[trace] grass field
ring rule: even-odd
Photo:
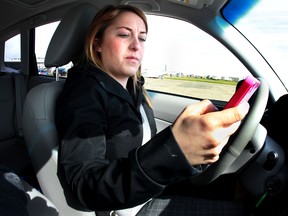
[[[164,79],[179,80],[192,81],[197,82],[201,82],[217,84],[228,85],[236,86],[237,82],[237,81],[220,80],[212,79],[203,78],[189,77],[164,77]]]
[[[238,82],[220,80],[216,80],[200,78],[184,77],[164,77],[163,79],[145,78],[145,85],[146,89],[174,94],[191,97],[195,98],[228,101],[235,91],[235,87]]]

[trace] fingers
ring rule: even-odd
[[[226,127],[221,127],[217,129],[216,128],[212,134],[215,140],[221,141],[222,140],[228,139],[232,134],[236,132],[236,131],[239,127],[241,122],[240,121],[233,123]]]
[[[236,107],[216,112],[217,108],[208,100],[204,100],[200,102],[187,107],[178,117],[174,123],[172,130],[175,138],[180,147],[187,158],[191,165],[212,163],[218,160],[223,147],[227,144],[229,138],[238,128],[242,120],[249,110],[249,103],[243,103]]]
[[[249,104],[246,102],[244,102],[242,103],[236,107],[227,109],[217,112],[207,113],[205,116],[207,124],[208,125],[212,128],[225,128],[232,127],[229,129],[231,134],[238,128],[239,124],[239,123],[233,126],[232,125],[236,123],[241,121],[249,111]]]
[[[221,112],[217,115],[212,114],[213,116],[213,121],[215,125],[215,127],[218,126],[225,127],[229,126],[234,123],[242,120],[248,112],[249,110],[249,106],[248,102],[244,102],[237,106],[238,107],[231,108],[224,110],[218,112]],[[187,106],[183,113],[188,116],[189,115],[201,115],[209,113],[213,113],[218,110],[217,107],[215,107],[211,101],[207,100],[206,100],[201,101],[201,102]]]
[[[185,110],[186,111],[188,115],[201,115],[206,113],[213,112],[219,110],[213,104],[210,100],[203,100],[199,102],[198,103],[187,106]]]

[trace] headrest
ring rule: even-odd
[[[94,5],[86,3],[86,4],[79,5],[71,9],[66,13],[56,29],[48,47],[45,58],[45,63],[44,61],[46,67],[58,67],[67,64],[71,61],[75,60],[83,51],[85,38],[91,23],[98,10]]]

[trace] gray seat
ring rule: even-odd
[[[22,181],[24,189],[26,193],[27,201],[28,199],[27,206],[27,210],[30,216],[57,216],[60,214],[59,213],[55,205],[41,193],[36,189],[33,187],[28,183],[24,181]]]
[[[27,172],[31,167],[30,161],[22,135],[22,112],[24,101],[26,94],[26,88],[25,78],[23,74],[17,71],[9,72],[9,68],[1,67],[0,78],[0,123],[0,164],[9,168],[19,175],[24,176],[28,173]]]
[[[56,81],[55,82],[40,84],[33,88],[28,92],[24,106],[23,115],[23,124],[24,136],[32,163],[36,173],[39,184],[44,195],[54,203],[58,210],[60,215],[67,216],[95,215],[96,214],[83,208],[72,194],[70,190],[62,179],[57,176],[58,144],[58,137],[55,122],[55,105],[57,98],[63,87],[63,83]],[[77,6],[69,11],[65,15],[58,26],[52,38],[47,51],[45,59],[45,63],[46,67],[59,67],[77,59],[83,49],[84,40],[90,24],[98,9],[90,4],[83,4]]]

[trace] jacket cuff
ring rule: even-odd
[[[147,143],[143,146],[139,147],[136,153],[137,155],[138,164],[140,164],[142,170],[148,176],[156,182],[160,184],[166,185],[179,180],[189,177],[193,176],[202,172],[201,166],[191,166],[180,148],[174,137],[170,126],[163,130],[157,134]]]

